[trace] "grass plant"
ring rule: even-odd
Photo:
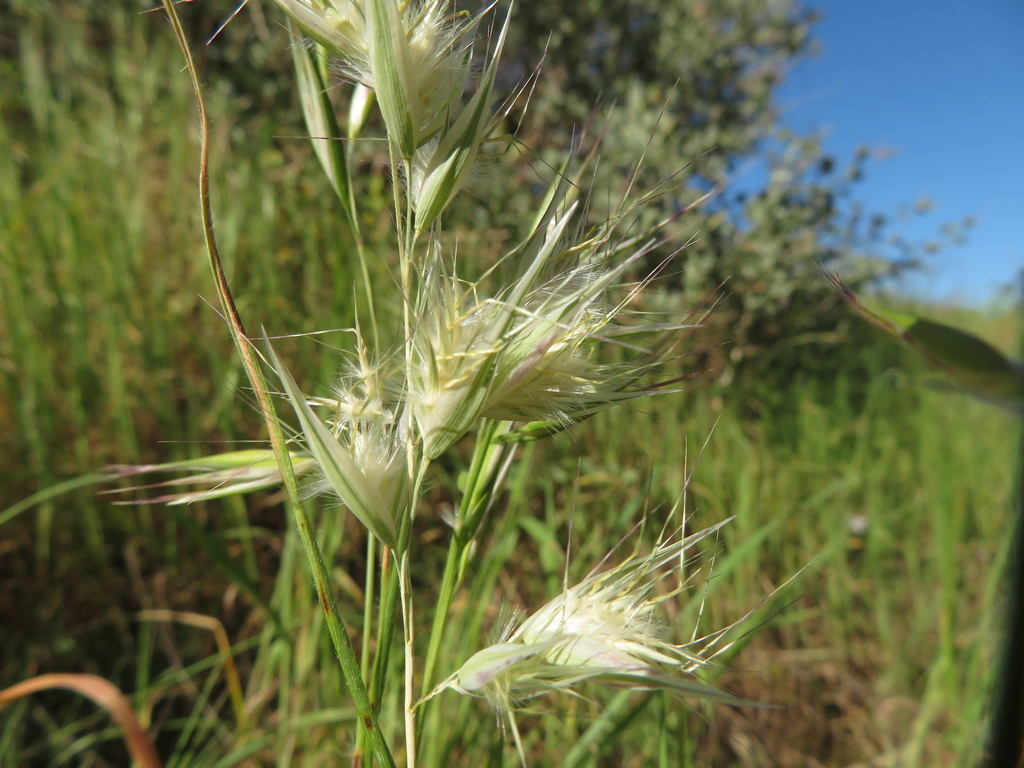
[[[392,356],[361,353],[351,332],[272,340],[274,371],[323,386],[306,396],[293,386],[295,458],[314,454],[316,408],[328,431],[344,431],[343,403],[363,393],[356,383],[334,392],[342,349],[364,382],[393,364],[383,406],[417,402],[412,441],[362,468],[404,461],[408,486],[390,499],[380,490],[336,489],[373,524],[365,525],[333,503],[293,499],[315,522],[305,547],[273,488],[253,497],[192,500],[191,504],[114,506],[81,490],[1,515],[5,593],[1,686],[35,673],[72,670],[98,673],[124,690],[167,766],[333,765],[359,755],[360,723],[328,632],[328,617],[310,591],[309,544],[320,550],[328,595],[355,641],[355,660],[380,717],[380,737],[398,757],[416,733],[420,765],[517,763],[486,703],[448,691],[416,708],[410,705],[486,646],[505,606],[539,608],[579,581],[619,543],[613,563],[660,546],[662,524],[686,487],[693,532],[731,516],[708,580],[658,607],[677,644],[730,625],[806,565],[799,588],[762,605],[758,617],[775,617],[703,671],[703,683],[780,709],[685,706],[663,693],[583,688],[581,698],[531,699],[516,718],[521,754],[533,765],[804,765],[808,764],[962,765],[980,754],[1009,511],[1013,425],[997,414],[949,393],[917,392],[879,374],[865,391],[844,389],[845,376],[744,395],[763,402],[757,422],[741,419],[739,397],[722,411],[715,396],[695,390],[609,409],[550,438],[516,444],[505,435],[546,435],[578,400],[560,402],[544,431],[494,423],[544,418],[496,386],[437,421],[433,408],[464,393],[420,372],[459,361],[458,375],[527,365],[534,340],[515,323],[561,311],[549,332],[585,318],[584,343],[607,341],[610,320],[571,307],[588,293],[592,272],[567,272],[568,293],[518,291],[530,311],[500,314],[511,302],[480,303],[476,297],[507,295],[452,274],[451,251],[423,248],[432,214],[405,209],[399,183],[398,240],[425,259],[394,262],[377,223],[389,181],[371,167],[359,195],[373,217],[347,211],[337,183],[308,172],[315,153],[269,136],[314,133],[293,121],[252,143],[230,120],[231,98],[212,84],[203,89],[214,121],[211,177],[222,258],[247,325],[277,335],[358,326],[367,349],[398,335]],[[33,492],[105,464],[162,464],[266,445],[243,374],[215,312],[198,297],[212,295],[196,249],[197,212],[186,198],[195,143],[183,124],[193,99],[176,62],[166,29],[145,35],[137,18],[125,14],[108,58],[115,89],[96,87],[100,57],[83,42],[87,21],[27,15],[20,32],[25,105],[4,112],[4,131],[16,149],[3,172],[3,423],[9,446],[4,509]],[[0,765],[126,762],[118,730],[62,695],[14,703],[0,717]],[[454,326],[485,342],[436,352],[436,336]],[[366,419],[339,444],[358,462],[361,435],[377,435]],[[231,651],[184,613],[218,617]],[[371,301],[354,284],[368,276],[374,284],[409,286]],[[589,387],[580,417],[623,391]],[[352,220],[362,223],[363,260],[351,257]],[[578,366],[546,391],[581,380],[598,373]],[[54,35],[70,42],[55,61],[44,43]],[[480,431],[469,427],[488,408],[496,418]],[[441,305],[452,311],[431,324],[419,320]],[[380,627],[395,610],[395,643]],[[480,147],[472,131],[459,131],[459,141]],[[450,436],[466,430],[481,448]],[[398,504],[393,533],[384,518]],[[417,262],[447,271],[418,273]],[[649,525],[621,541],[646,516]],[[382,121],[407,127],[404,115]]]

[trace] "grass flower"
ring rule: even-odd
[[[636,553],[607,571],[595,571],[535,612],[501,640],[472,656],[459,670],[432,692],[431,697],[446,689],[485,698],[509,721],[522,758],[522,751],[512,712],[519,703],[549,693],[564,692],[576,695],[578,686],[585,681],[644,690],[664,690],[679,696],[732,704],[749,703],[699,680],[697,674],[711,662],[702,653],[702,641],[676,645],[666,639],[666,630],[656,618],[659,604],[680,594],[684,584],[661,596],[655,594],[655,586],[670,573],[669,564],[683,564],[687,550],[717,532],[728,520],[677,541],[663,541],[646,557]]]
[[[276,0],[277,4],[295,21],[302,30],[331,53],[345,60],[365,64],[368,58],[367,24],[364,3],[357,0]]]
[[[414,332],[413,364],[410,368],[408,387],[409,406],[423,441],[425,455],[432,459],[440,455],[469,430],[479,417],[491,384],[496,356],[500,349],[502,329],[497,308],[492,303],[479,300],[472,287],[442,274],[436,259],[435,267],[425,273],[423,293],[418,314],[419,320]]]
[[[622,288],[623,273],[649,253],[654,241],[614,240],[614,222],[602,222],[588,238],[566,235],[577,210],[573,203],[562,209],[551,208],[537,237],[506,257],[526,263],[516,281],[492,299],[481,295],[481,286],[446,276],[435,250],[424,273],[408,392],[411,408],[429,458],[436,458],[466,433],[480,416],[503,421],[549,422],[544,428],[550,433],[614,404],[666,390],[638,386],[636,382],[658,364],[670,338],[678,338],[678,331],[692,326],[684,323],[620,322],[621,315],[646,282],[625,291],[625,298],[612,304],[608,295]],[[595,360],[594,347],[612,342],[636,353],[630,361],[614,367]]]
[[[404,447],[405,441],[402,424],[392,425],[377,417],[367,419],[359,408],[350,413],[339,412],[331,427],[312,410],[309,399],[304,395],[276,353],[268,347],[271,364],[277,373],[299,420],[302,432],[310,454],[314,457],[324,480],[323,488],[330,488],[363,524],[384,544],[393,548],[397,545],[399,516],[405,497]],[[358,399],[358,392],[352,391],[352,398],[345,395],[337,399],[339,403]]]
[[[309,403],[327,408],[330,412],[324,420],[335,437],[348,448],[356,465],[377,489],[394,516],[398,516],[408,500],[406,461],[406,424],[395,413],[396,406],[388,396],[390,387],[385,367],[369,365],[360,342],[360,359],[339,382],[334,398],[308,399]],[[310,488],[313,494],[334,489],[325,475],[321,481]]]
[[[389,133],[399,146],[402,157],[411,158],[418,147],[445,126],[449,103],[460,97],[469,74],[469,55],[476,27],[486,11],[475,16],[453,12],[446,0],[426,0],[422,2],[390,0],[275,0],[305,33],[339,59],[341,76],[375,90]]]
[[[136,490],[188,485],[203,486],[202,490],[169,494],[137,500],[129,503],[150,503],[185,504],[281,486],[282,479],[275,456],[270,451],[250,449],[223,453],[196,459],[159,464],[109,467],[106,471],[113,477],[127,477],[150,473],[192,471],[193,474],[162,482],[111,491],[117,493]],[[316,462],[308,453],[292,452],[291,459],[296,475],[310,474],[316,468]]]
[[[623,270],[644,254],[638,252],[613,269],[601,269],[585,262],[532,291],[516,312],[496,367],[495,382],[482,411],[486,417],[516,421],[552,421],[569,424],[615,403],[651,394],[654,390],[633,385],[657,364],[665,347],[662,336],[690,327],[686,324],[637,322],[621,325],[619,317],[629,300],[609,305],[605,293],[618,282]],[[633,348],[638,354],[621,366],[608,365],[595,360],[595,347],[611,343]],[[630,336],[659,339],[648,346],[621,343],[620,339]]]

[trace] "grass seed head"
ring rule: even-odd
[[[662,542],[646,557],[636,553],[607,571],[594,572],[537,611],[501,641],[475,654],[448,680],[436,689],[435,694],[446,688],[488,699],[499,711],[509,714],[519,702],[551,692],[575,693],[579,684],[585,681],[644,690],[661,689],[682,696],[729,703],[742,703],[740,699],[696,679],[696,673],[709,662],[701,656],[698,644],[675,645],[665,639],[666,631],[655,617],[659,603],[680,593],[682,586],[661,597],[654,594],[654,586],[671,571],[666,566],[680,561],[691,547],[718,531],[724,522],[680,540]]]
[[[393,479],[404,474],[393,470],[404,458],[402,430],[370,429],[364,435],[374,443],[374,447],[357,450],[359,441],[354,439],[359,433],[346,428],[348,421],[330,425],[310,407],[320,403],[304,395],[272,347],[268,345],[269,361],[279,377],[298,419],[310,454],[315,458],[327,484],[360,521],[385,545],[394,548],[398,542],[398,507],[395,500],[404,494],[404,485],[396,486]]]
[[[426,273],[420,320],[415,330],[414,347],[414,363],[411,367],[408,398],[428,458],[436,458],[468,431],[478,419],[489,389],[501,330],[498,308],[486,301],[479,301],[469,286],[442,275],[439,269],[431,269]]]
[[[338,59],[340,73],[345,78],[375,91],[391,137],[404,157],[410,158],[418,146],[439,130],[448,118],[449,104],[460,97],[469,74],[469,53],[477,25],[482,17],[453,12],[446,0],[424,0],[420,2],[391,0],[276,0],[277,4],[315,41]]]
[[[266,450],[250,449],[229,452],[193,459],[154,465],[114,466],[105,470],[113,477],[126,477],[157,472],[192,472],[188,475],[157,483],[116,490],[117,492],[178,486],[199,486],[201,490],[172,493],[137,500],[131,503],[151,503],[184,504],[278,487],[283,480],[274,455]],[[300,476],[314,472],[317,463],[309,454],[291,451],[290,456],[295,474]]]

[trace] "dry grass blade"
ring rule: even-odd
[[[140,611],[137,618],[144,621],[160,621],[181,623],[211,631],[214,636],[219,652],[237,721],[240,726],[244,726],[247,720],[241,683],[235,666],[230,642],[223,624],[215,618],[194,613],[159,609]]]
[[[0,709],[30,694],[49,689],[68,689],[85,696],[107,711],[124,732],[126,744],[135,762],[145,768],[161,768],[161,764],[153,746],[124,694],[111,683],[94,675],[82,674],[47,674],[19,683],[0,692]]]

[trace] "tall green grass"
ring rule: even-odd
[[[159,15],[138,16],[115,6],[99,26],[84,14],[29,12],[11,18],[18,52],[4,63],[15,77],[4,80],[3,142],[14,149],[0,160],[0,200],[3,327],[1,333],[6,476],[4,506],[55,481],[111,463],[185,457],[197,451],[193,443],[253,434],[259,419],[238,394],[240,367],[209,303],[213,292],[201,258],[198,211],[194,196],[196,136],[185,116],[194,109],[194,98],[177,71],[177,51]],[[309,169],[304,143],[272,136],[302,134],[297,124],[274,114],[240,127],[228,116],[241,111],[240,100],[223,84],[209,94],[217,114],[214,179],[219,234],[231,279],[245,288],[245,309],[257,323],[269,320],[298,332],[351,325],[351,270],[344,254],[345,237],[326,187]],[[84,514],[74,516],[87,541],[98,545],[100,507],[86,503]],[[335,373],[337,361],[325,353],[316,371],[325,380]],[[52,534],[40,530],[40,548]]]
[[[650,694],[623,694],[604,713],[586,700],[564,702],[529,714],[528,750],[540,765],[848,765],[859,761],[892,766],[965,765],[980,755],[1008,535],[1015,425],[1002,414],[956,395],[911,388],[876,370],[867,380],[853,364],[833,381],[803,381],[746,393],[702,394],[700,379],[683,401],[653,400],[641,411],[612,411],[589,420],[574,437],[528,447],[488,538],[501,544],[478,562],[473,591],[458,596],[458,628],[444,656],[455,665],[480,646],[505,606],[540,604],[561,590],[571,540],[570,581],[601,557],[646,510],[671,507],[692,470],[686,504],[698,527],[736,514],[716,561],[701,622],[709,629],[733,622],[801,568],[799,581],[761,611],[768,623],[723,664],[721,682],[733,691],[780,708],[684,711]],[[258,421],[240,388],[240,370],[213,308],[192,196],[195,138],[185,127],[194,107],[173,41],[164,25],[113,9],[107,39],[86,16],[24,12],[16,17],[17,56],[6,59],[0,141],[14,150],[0,155],[0,508],[109,463],[183,458],[205,452],[207,442],[256,435]],[[133,697],[169,766],[335,765],[345,757],[356,723],[314,602],[298,542],[273,496],[194,505],[182,510],[116,507],[87,489],[55,497],[5,520],[0,530],[0,688],[43,671],[88,671],[110,678]],[[295,108],[232,125],[241,107],[228,88],[212,83],[207,95],[216,116],[215,204],[222,247],[249,321],[297,331],[351,326],[353,264],[339,257],[346,235],[329,193],[300,141]],[[124,762],[118,735],[105,718],[66,696],[48,695],[0,713],[0,765]],[[492,715],[480,701],[460,700],[435,721],[423,764],[503,764]],[[359,628],[361,538],[351,521],[325,508],[316,517],[346,618]],[[147,608],[197,611],[225,623],[239,666],[245,708],[233,708],[221,658],[208,629],[138,616]],[[338,362],[329,336],[284,347],[312,380],[331,381]],[[447,530],[440,522],[420,524],[414,535],[439,553],[419,565],[412,578],[427,587],[438,580]],[[688,630],[701,612],[701,586],[672,619]],[[452,497],[443,485],[429,499],[440,510]]]

